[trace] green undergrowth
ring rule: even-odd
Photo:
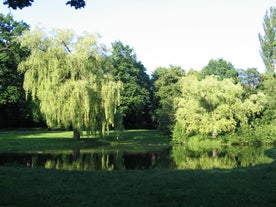
[[[232,133],[224,135],[220,135],[215,138],[212,138],[212,136],[195,135],[190,137],[177,138],[177,139],[173,138],[172,142],[177,143],[184,144],[188,146],[195,147],[193,146],[208,148],[218,147],[228,145],[252,145],[256,146],[261,145],[276,145],[276,127],[273,125],[262,125],[264,126],[259,126],[253,129],[252,128],[248,129],[242,129],[236,132],[237,133]]]

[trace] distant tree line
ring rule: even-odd
[[[271,127],[276,125],[276,98],[275,94],[276,86],[275,72],[276,62],[276,13],[275,8],[271,7],[264,16],[264,34],[259,34],[261,48],[260,52],[266,67],[265,73],[260,73],[256,68],[240,69],[235,68],[233,64],[223,59],[213,59],[203,68],[199,71],[191,70],[185,71],[179,66],[160,67],[155,69],[150,77],[146,72],[146,68],[137,58],[134,49],[120,41],[114,42],[110,51],[98,41],[98,37],[93,35],[77,36],[73,31],[65,30],[56,30],[49,33],[38,29],[29,32],[29,27],[26,23],[14,21],[11,15],[0,15],[0,62],[1,66],[0,77],[0,128],[43,126],[69,128],[75,129],[77,139],[81,131],[85,130],[91,133],[98,131],[104,133],[111,128],[117,130],[118,136],[123,129],[136,129],[140,128],[157,129],[164,133],[172,135],[174,140],[182,142],[196,135],[215,137],[244,130],[256,129],[260,126],[267,126]]]

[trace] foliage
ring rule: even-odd
[[[0,127],[24,127],[31,125],[35,125],[32,120],[33,120],[35,114],[38,115],[36,119],[40,121],[39,111],[35,104],[30,100],[26,100],[24,97],[23,83],[24,75],[20,72],[17,71],[17,67],[20,62],[28,57],[30,51],[25,47],[20,47],[20,42],[15,38],[22,34],[22,32],[29,29],[29,26],[25,23],[21,21],[15,21],[11,15],[7,15],[7,16],[0,14],[0,115]]]
[[[275,92],[276,88],[276,78],[275,74],[276,60],[276,9],[272,6],[269,11],[267,11],[264,17],[263,23],[264,35],[259,34],[259,39],[261,47],[261,55],[264,63],[266,67],[266,73],[262,75],[262,82],[260,88],[267,96],[268,100],[268,105],[266,110],[264,114],[264,120],[263,124],[268,124],[275,123],[276,117],[276,96]]]
[[[27,23],[14,21],[12,15],[3,16],[5,15],[0,14],[0,62],[1,66],[0,77],[0,104],[5,104],[14,103],[18,102],[21,97],[22,91],[22,87],[23,78],[21,73],[17,72],[17,65],[28,56],[29,52],[26,48],[20,48],[20,43],[16,40],[16,36],[21,35],[24,30],[28,30],[28,26]]]
[[[151,120],[149,112],[150,98],[150,81],[145,68],[141,62],[137,60],[136,54],[133,49],[119,41],[112,43],[112,52],[111,56],[113,67],[112,73],[116,81],[121,81],[123,84],[123,90],[121,94],[120,105],[120,110],[124,116],[124,125],[126,129],[145,128],[149,128],[151,124]]]
[[[247,90],[252,91],[260,84],[261,80],[261,75],[259,71],[255,68],[249,68],[245,70],[240,69],[238,72],[239,72],[239,76],[241,80],[242,85],[247,89]]]
[[[28,46],[31,51],[30,57],[19,66],[20,71],[25,72],[24,89],[32,94],[33,99],[39,98],[41,111],[45,117],[48,126],[53,127],[72,127],[79,132],[84,129],[90,132],[96,132],[98,129],[103,135],[109,126],[114,124],[114,115],[116,112],[116,108],[119,103],[121,83],[114,82],[109,72],[112,67],[110,62],[103,52],[103,48],[99,45],[95,36],[87,34],[82,36],[76,36],[72,31],[66,30],[60,30],[54,31],[48,36],[41,30],[37,29],[31,32],[26,32],[21,38],[22,46]]]
[[[160,67],[155,70],[152,75],[152,79],[154,99],[153,101],[154,115],[155,122],[157,122],[157,128],[162,132],[166,134],[170,134],[175,123],[175,112],[173,104],[173,99],[179,95],[179,87],[178,83],[179,79],[185,75],[184,71],[181,67],[177,66],[171,66],[167,68]]]
[[[174,131],[173,136],[174,140],[184,141],[187,137],[199,134],[202,135],[211,135],[215,138],[218,135],[222,135],[236,130],[240,127],[245,127],[253,122],[255,115],[259,114],[265,109],[266,99],[263,93],[253,94],[247,98],[243,98],[243,89],[240,84],[236,84],[230,79],[219,80],[217,76],[209,76],[200,81],[195,76],[185,76],[180,81],[181,93],[180,97],[176,98],[176,118],[177,122]]]
[[[270,74],[269,73],[265,73],[260,77],[262,77],[262,81],[259,86],[259,90],[263,92],[266,96],[268,101],[266,108],[266,109],[264,112],[263,118],[261,123],[259,124],[270,124],[276,121],[276,92],[275,94],[276,86],[276,78]]]
[[[255,125],[253,130],[249,128],[240,129],[236,134],[231,135],[223,137],[224,142],[227,143],[234,145],[275,145],[276,143],[276,135],[275,120],[274,122],[269,124],[267,123],[260,123]]]
[[[264,35],[259,34],[259,39],[261,47],[261,56],[266,67],[266,71],[271,74],[273,75],[275,74],[276,60],[276,9],[275,7],[271,7],[269,11],[267,11],[264,17],[263,23]]]
[[[212,75],[218,76],[220,80],[224,79],[229,78],[233,79],[235,83],[240,82],[239,76],[237,71],[232,64],[232,63],[226,61],[222,59],[215,60],[213,59],[209,61],[208,65],[204,67],[201,71],[201,74],[203,78]]]
[[[32,3],[35,1],[33,0],[4,0],[4,5],[8,5],[8,7],[14,9],[18,9],[16,8],[22,9],[26,7],[32,6]],[[85,0],[70,0],[66,2],[66,5],[70,5],[71,7],[75,7],[75,9],[79,9],[85,7],[86,3],[85,4]]]
[[[86,0],[70,0],[66,2],[66,5],[70,5],[71,7],[75,7],[75,9],[77,9],[84,8],[86,4],[85,1]]]

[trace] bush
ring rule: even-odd
[[[178,143],[185,143],[187,142],[189,137],[186,132],[183,128],[179,122],[176,122],[175,126],[173,130],[173,136],[172,138],[173,142]]]

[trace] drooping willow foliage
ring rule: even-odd
[[[88,34],[81,36],[76,36],[73,31],[65,30],[56,30],[48,34],[39,29],[35,29],[34,31],[26,32],[21,38],[22,45],[30,47],[31,53],[30,57],[19,66],[19,70],[25,73],[24,88],[27,94],[31,94],[34,99],[39,99],[41,111],[44,115],[48,126],[53,127],[71,127],[79,132],[87,130],[89,133],[99,131],[104,134],[110,125],[114,125],[114,116],[116,112],[116,108],[119,104],[121,84],[114,81],[109,71],[113,68],[109,60],[104,51],[104,47],[98,43],[98,37]]]

